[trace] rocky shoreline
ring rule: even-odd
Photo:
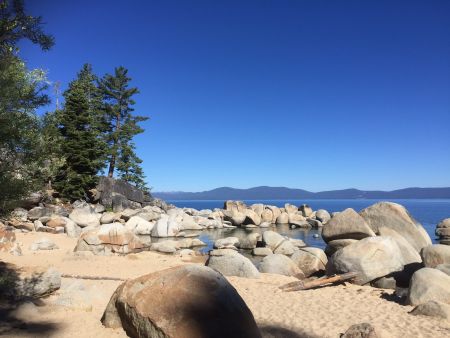
[[[183,209],[168,205],[160,200],[147,201],[145,207],[141,203],[127,204],[122,197],[113,210],[98,203],[90,204],[81,200],[70,205],[42,204],[29,209],[19,208],[13,211],[10,218],[0,225],[0,249],[2,260],[7,262],[28,255],[57,255],[60,250],[58,241],[63,235],[74,244],[67,255],[84,259],[112,260],[116,257],[136,257],[149,251],[175,258],[178,264],[204,265],[206,270],[175,270],[162,275],[148,275],[149,285],[154,285],[153,278],[173,279],[173,273],[209,280],[215,272],[224,279],[217,288],[229,288],[227,278],[240,278],[258,281],[274,275],[309,281],[338,273],[357,272],[358,276],[351,283],[391,291],[393,299],[405,306],[415,306],[411,314],[433,317],[444,323],[450,323],[450,248],[446,231],[449,227],[449,218],[437,224],[436,233],[444,243],[432,245],[430,237],[419,223],[412,218],[404,207],[396,203],[379,202],[358,212],[348,209],[330,214],[325,210],[314,211],[307,205],[296,206],[288,204],[283,208],[260,204],[248,206],[239,201],[225,201],[223,209],[205,210]],[[177,323],[162,329],[151,316],[161,317],[169,314],[151,314],[146,310],[131,313],[115,312],[117,307],[127,308],[135,295],[122,295],[118,289],[105,312],[103,322],[107,327],[121,327],[131,336],[146,336],[136,330],[143,325],[148,329],[147,336],[155,336],[156,325],[165,335],[176,331]],[[52,267],[43,265],[17,275],[17,283],[5,292],[13,299],[40,298],[57,293],[67,275]],[[276,227],[283,224],[295,228],[319,228],[323,239],[327,244],[325,250],[308,246],[302,241],[279,235]],[[206,256],[197,251],[206,244],[198,236],[207,229],[229,229],[246,228],[247,236],[218,238]],[[247,336],[259,336],[251,311],[240,327]],[[236,300],[240,312],[245,310],[246,305],[237,293]],[[191,327],[185,327],[186,332],[197,332],[202,324],[198,323]],[[34,239],[25,248],[21,240],[25,237]],[[363,326],[352,330],[376,330],[371,327]],[[21,266],[7,266],[7,271],[13,271]],[[244,251],[259,259],[252,261]],[[155,293],[153,286],[149,286],[148,293]],[[143,318],[139,325],[132,318]],[[114,297],[122,297],[121,306]],[[137,275],[145,275],[148,271],[144,269]],[[235,309],[227,315],[232,320]],[[240,332],[236,326],[231,332]],[[147,307],[156,306],[151,301]],[[213,298],[203,302],[214,302]],[[175,284],[169,288],[175,290]]]

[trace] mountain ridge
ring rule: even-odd
[[[226,200],[231,199],[254,200],[279,200],[298,199],[381,199],[385,198],[396,199],[446,199],[450,198],[450,187],[436,188],[427,188],[413,187],[394,190],[390,191],[372,190],[361,190],[353,188],[316,192],[312,192],[302,189],[279,187],[259,186],[246,189],[242,189],[229,187],[219,187],[211,190],[199,192],[185,192],[181,191],[167,192],[156,192],[152,193],[153,196],[167,200]]]

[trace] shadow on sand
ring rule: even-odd
[[[280,326],[272,325],[259,325],[260,332],[263,338],[320,338],[319,336],[312,334],[307,333],[303,331],[293,331],[289,329]]]
[[[0,336],[21,337],[46,337],[58,330],[58,325],[54,323],[44,322],[38,322],[28,321],[17,317],[16,314],[18,308],[25,303],[31,303],[38,305],[42,302],[38,299],[21,297],[21,291],[19,291],[20,279],[19,274],[14,266],[0,261]]]

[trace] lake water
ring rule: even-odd
[[[450,199],[435,199],[431,200],[417,199],[405,199],[403,200],[389,200],[389,201],[401,204],[408,210],[413,217],[423,225],[434,243],[438,242],[435,235],[435,227],[442,219],[450,217]],[[247,205],[258,203],[283,207],[286,202],[295,205],[307,204],[311,206],[313,210],[324,209],[330,212],[341,211],[347,208],[352,208],[359,212],[362,209],[383,200],[371,200],[367,199],[355,200],[315,199],[317,200],[244,200]],[[326,246],[320,235],[320,230],[314,229],[291,229],[286,225],[276,225],[276,231],[291,238],[302,239],[307,245],[322,248]],[[241,237],[251,232],[261,232],[267,230],[258,228],[250,230],[242,229],[222,229],[203,231],[199,238],[209,245],[200,251],[206,252],[210,250],[215,239],[222,238],[230,236]],[[199,210],[206,209],[223,208],[223,201],[217,200],[173,200],[168,202],[180,208],[187,207]],[[314,238],[315,233],[319,235],[319,238]],[[267,229],[274,230],[272,227]]]

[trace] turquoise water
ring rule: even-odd
[[[286,202],[294,205],[309,204],[314,210],[321,209],[325,209],[330,212],[341,211],[347,208],[352,208],[358,211],[364,208],[380,201],[391,201],[405,206],[412,216],[423,225],[434,243],[438,243],[434,233],[436,225],[443,219],[450,217],[450,199],[440,199],[426,200],[422,199],[386,200],[371,200],[367,199],[355,200],[354,199],[348,200],[320,199],[310,200],[249,200],[243,201],[248,205],[259,203],[283,207]],[[286,226],[277,226],[276,230],[282,234],[290,237],[304,240],[308,245],[317,247],[324,248],[325,244],[320,237],[315,239],[314,234],[320,234],[319,230],[290,229]],[[204,231],[199,238],[208,243],[208,247],[202,251],[206,251],[210,249],[214,239],[223,237],[232,236],[239,237],[246,234],[246,230],[242,229],[223,229],[225,230]],[[184,201],[178,200],[167,201],[179,207],[187,207],[194,208],[198,210],[205,209],[223,208],[223,201],[217,200],[186,200]],[[255,231],[262,231],[260,228]]]

